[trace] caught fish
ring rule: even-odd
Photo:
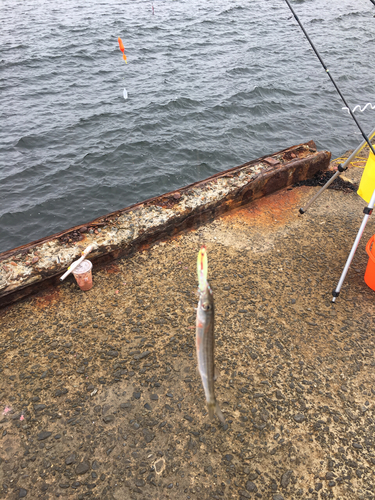
[[[196,320],[196,343],[198,366],[205,394],[210,419],[214,418],[215,412],[222,424],[226,423],[215,397],[214,386],[214,381],[216,380],[214,358],[214,303],[212,291],[207,281],[207,257],[206,248],[202,247],[198,255],[197,267],[199,286],[198,290],[199,298]]]

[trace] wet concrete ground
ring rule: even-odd
[[[273,499],[375,499],[374,471],[375,389],[374,326],[375,294],[363,281],[367,260],[364,245],[375,231],[374,220],[370,220],[337,303],[331,304],[331,290],[336,286],[363,216],[364,202],[354,193],[328,190],[302,218],[297,216],[298,210],[318,188],[304,186],[271,195],[209,224],[94,272],[94,289],[82,293],[71,278],[59,287],[0,312],[1,351],[0,498],[60,499]],[[209,280],[213,289],[216,308],[216,358],[220,376],[216,383],[217,398],[228,424],[224,427],[208,418],[195,356],[196,256],[202,242],[208,247]]]

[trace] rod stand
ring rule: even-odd
[[[305,212],[318,197],[329,187],[329,185],[333,183],[335,179],[339,176],[341,172],[338,170],[327,182],[313,197],[305,206],[305,207],[299,209],[299,214],[304,214]]]
[[[365,214],[362,223],[360,227],[348,258],[343,271],[340,278],[338,285],[332,293],[333,297],[332,299],[332,303],[335,303],[336,299],[339,295],[342,286],[352,261],[361,238],[367,223],[368,219],[372,214],[375,202],[375,189],[368,205],[368,206],[364,208],[363,213]]]
[[[347,159],[343,164],[340,163],[337,168],[337,171],[327,182],[308,202],[305,206],[299,209],[299,212],[302,216],[306,211],[316,200],[330,185],[341,173],[348,169],[350,163],[363,148],[367,145],[367,141],[363,141],[351,155]],[[375,134],[375,128],[369,135],[370,141]]]

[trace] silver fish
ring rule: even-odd
[[[199,296],[199,300],[196,319],[196,343],[198,366],[205,394],[210,419],[213,420],[215,412],[223,425],[226,423],[215,397],[214,386],[215,379],[216,381],[214,359],[214,306],[213,293],[206,280],[204,280],[204,284],[201,284],[198,290]]]

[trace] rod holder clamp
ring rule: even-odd
[[[344,166],[340,163],[337,168],[339,172],[343,172],[347,170],[348,168],[348,166],[344,167],[342,167]]]
[[[373,209],[368,207],[365,207],[363,211],[363,213],[367,215],[371,215],[373,211]]]
[[[339,296],[340,292],[338,292],[335,290],[333,290],[332,293],[333,297],[335,297],[335,298]]]

